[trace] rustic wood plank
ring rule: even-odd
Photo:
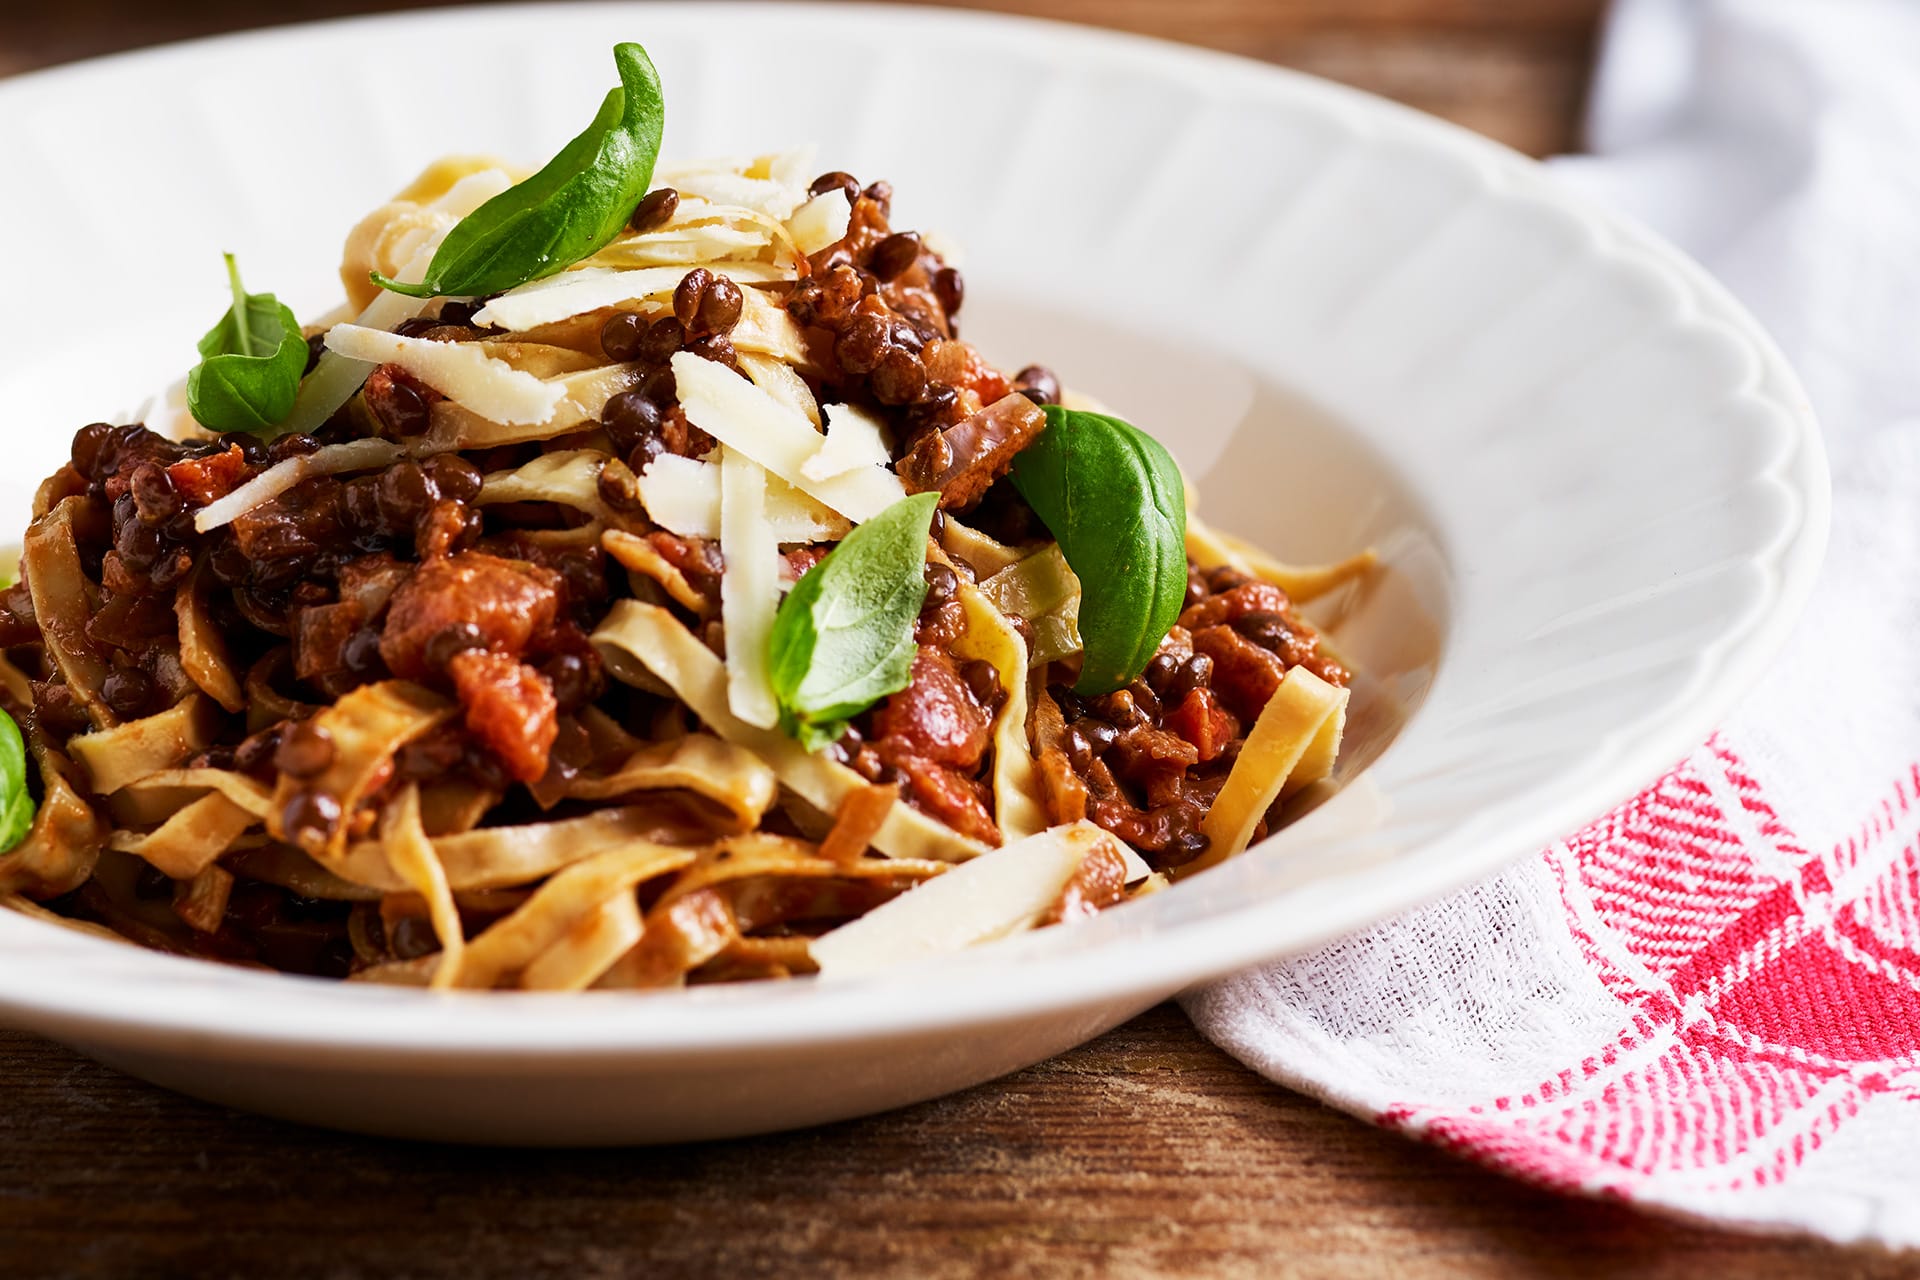
[[[344,1137],[230,1112],[155,1091],[29,1036],[0,1033],[0,1273],[375,1276],[550,1276],[854,1271],[928,1277],[996,1272],[1029,1277],[1166,1273],[1375,1275],[1796,1276],[1823,1262],[1864,1278],[1916,1275],[1913,1265],[1877,1254],[1723,1235],[1527,1189],[1373,1129],[1267,1084],[1195,1037],[1178,1010],[1166,1005],[1089,1046],[995,1084],[905,1111],[810,1132],[712,1145],[617,1152],[475,1151]]]
[[[1457,121],[1536,155],[1572,149],[1592,37],[1605,0],[1351,0],[973,0],[972,7],[1089,23],[1228,51],[1339,79]],[[189,4],[141,4],[128,0],[66,0],[59,4],[0,5],[0,75],[83,57],[251,26],[375,12],[394,7],[382,0],[284,0],[265,9],[254,0],[202,0]],[[423,0],[414,7],[434,7],[459,0]]]

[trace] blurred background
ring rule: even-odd
[[[1104,26],[1213,48],[1292,67],[1392,97],[1481,131],[1533,155],[1573,150],[1602,0],[954,0],[953,5]],[[0,75],[168,41],[268,25],[437,5],[384,3],[376,0],[145,0],[0,0]]]

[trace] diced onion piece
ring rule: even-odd
[[[779,547],[765,517],[766,471],[736,450],[724,449],[721,461],[721,551],[726,567],[720,584],[722,615],[727,640],[728,702],[734,716],[761,729],[772,729],[778,721],[777,703],[769,680],[767,648],[779,599]]]
[[[1211,843],[1203,856],[1174,870],[1175,878],[1182,878],[1239,854],[1249,845],[1255,827],[1274,801],[1326,776],[1330,772],[1343,728],[1348,691],[1325,682],[1303,666],[1291,667],[1251,728],[1226,780],[1200,827]]]
[[[520,331],[623,303],[671,294],[688,272],[685,266],[667,266],[622,270],[591,268],[569,271],[521,286],[495,298],[473,317],[476,323]],[[709,269],[743,286],[789,279],[790,274],[765,263],[708,263]]]
[[[802,473],[812,480],[825,481],[865,466],[887,467],[891,461],[883,424],[871,414],[850,405],[837,404],[825,407],[826,435],[816,452],[802,464]]]
[[[1003,544],[963,524],[950,515],[945,520],[941,542],[943,547],[950,555],[966,561],[981,579],[988,578],[1022,559],[1026,553],[1018,548]]]
[[[836,188],[810,199],[792,215],[787,224],[797,247],[803,254],[811,255],[843,239],[850,226],[852,207],[843,190]]]
[[[719,736],[753,751],[771,766],[782,784],[824,815],[836,814],[847,793],[870,785],[860,775],[826,757],[809,754],[792,739],[775,730],[762,730],[735,717],[727,704],[727,674],[721,660],[666,610],[630,599],[616,602],[591,638],[612,675],[633,684],[634,664],[658,677]],[[960,861],[985,853],[987,846],[948,827],[911,806],[896,803],[872,841],[872,846],[893,857]]]
[[[1069,657],[1082,651],[1084,646],[1077,627],[1077,598],[1072,607],[1033,620],[1034,637],[1030,659],[1034,667]]]
[[[878,466],[853,471],[819,482],[804,475],[804,463],[819,447],[821,435],[802,417],[722,365],[683,351],[674,355],[671,362],[682,409],[693,424],[856,523],[872,518],[906,495],[898,475]]]
[[[1051,613],[1080,596],[1080,585],[1056,542],[989,576],[979,584],[980,591],[1003,613],[1032,620]]]
[[[255,507],[270,501],[310,477],[383,467],[398,459],[405,451],[394,442],[368,438],[328,446],[281,461],[195,513],[195,530],[203,534],[225,525]]]
[[[542,423],[550,419],[567,393],[563,387],[518,370],[486,353],[483,343],[443,342],[401,336],[357,325],[339,325],[327,332],[326,347],[351,358],[376,363],[393,363],[458,404],[492,420],[508,425]]]
[[[721,530],[721,483],[719,469],[714,464],[667,453],[654,460],[636,480],[649,517],[670,531],[684,537],[719,538]],[[850,527],[844,519],[774,475],[767,476],[766,517],[777,544],[838,540]]]
[[[823,977],[849,977],[889,970],[930,957],[999,939],[1032,928],[1055,903],[1086,856],[1100,845],[1120,846],[1113,836],[1085,820],[1043,831],[994,850],[928,881],[811,942],[810,951]]]
[[[1080,584],[1055,543],[990,575],[978,587],[1003,614],[1025,618],[1033,624],[1030,663],[1035,666],[1080,652],[1082,644],[1076,625],[1081,593]]]

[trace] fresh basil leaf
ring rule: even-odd
[[[218,432],[269,433],[290,415],[310,352],[295,315],[272,294],[248,294],[243,287],[234,255],[228,253],[225,258],[233,299],[230,309],[197,343],[203,360],[190,371],[187,390],[189,412],[201,425]]]
[[[1046,428],[1014,459],[1009,478],[1056,539],[1083,590],[1077,621],[1083,643],[1083,666],[1075,691],[1094,696],[1123,687],[1141,672],[1181,613],[1186,583],[1184,486],[1177,466],[1164,448],[1148,434],[1117,418],[1046,405]]]
[[[0,851],[11,849],[27,835],[34,817],[35,807],[28,789],[24,744],[17,725],[7,712],[0,711]]]
[[[811,751],[820,751],[841,738],[851,717],[907,685],[916,648],[915,625],[927,591],[924,572],[931,519],[939,494],[931,492],[902,499],[856,528],[802,577],[778,608],[769,641],[769,673],[783,729]]]
[[[416,297],[450,296],[475,297],[498,293],[553,274],[597,252],[619,233],[648,189],[663,134],[664,108],[659,77],[641,44],[627,42],[613,47],[622,86],[609,91],[593,123],[533,176],[489,200],[455,226],[436,251],[422,283],[405,285],[373,272],[372,279],[381,287]]]

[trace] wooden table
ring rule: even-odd
[[[809,1133],[688,1148],[582,1153],[471,1151],[334,1136],[205,1106],[148,1088],[30,1035],[0,1032],[0,1275],[562,1276],[852,1271],[935,1277],[989,1271],[1014,1276],[1160,1273],[1382,1275],[1920,1275],[1920,1266],[1879,1254],[1718,1234],[1535,1191],[1390,1136],[1266,1083],[1201,1040],[1170,1005],[1056,1060],[950,1099]],[[1600,0],[985,0],[985,7],[1105,24],[1270,59],[1390,95],[1539,154],[1573,148]],[[387,8],[367,0],[200,0],[67,0],[0,5],[0,73],[254,23]]]

